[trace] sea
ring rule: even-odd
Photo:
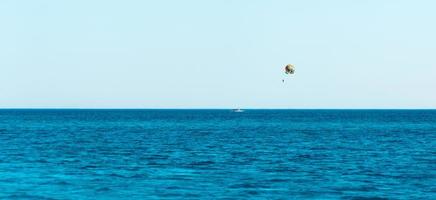
[[[341,199],[360,200],[401,199],[436,199],[436,110],[249,110],[239,113],[225,110],[94,109],[0,109],[0,199],[53,200],[74,200],[163,199]]]

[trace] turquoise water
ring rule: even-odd
[[[249,110],[243,113],[233,113],[227,110],[0,110],[0,199],[230,199],[436,199],[436,110]]]

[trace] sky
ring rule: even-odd
[[[115,1],[105,0],[37,0],[1,0],[0,8],[0,108],[249,108],[436,108],[436,11],[436,1],[428,0],[364,0],[360,1],[338,0],[309,0],[305,1],[289,0],[222,0],[218,1],[190,0],[166,0],[154,1],[132,0]],[[285,75],[283,69],[287,63],[295,64],[296,72],[291,76]]]

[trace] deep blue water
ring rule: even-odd
[[[237,199],[436,199],[436,110],[249,110],[244,113],[233,113],[227,110],[0,110],[0,199]]]

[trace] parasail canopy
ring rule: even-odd
[[[295,70],[295,69],[294,65],[290,64],[289,64],[285,66],[285,73],[288,74],[294,74]]]

